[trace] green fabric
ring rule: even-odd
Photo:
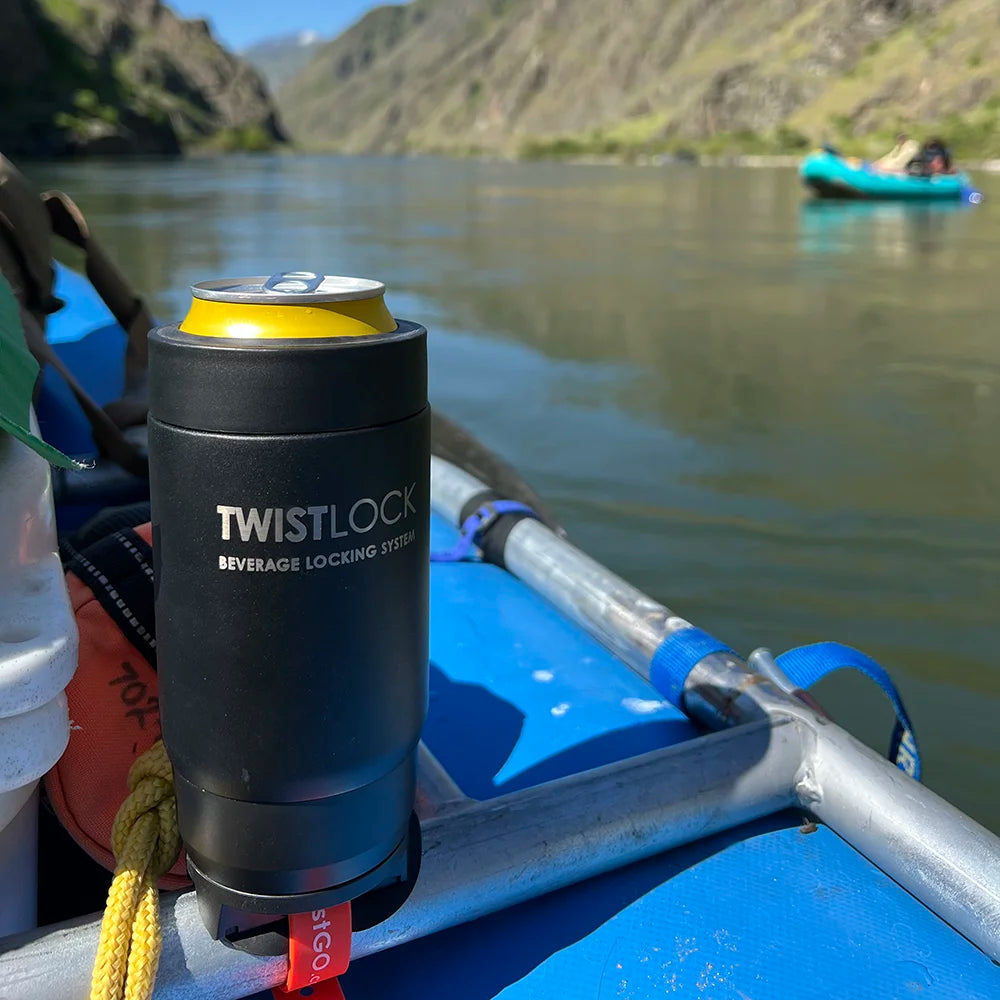
[[[0,432],[6,431],[27,445],[50,463],[65,468],[84,468],[85,464],[72,459],[31,433],[29,417],[33,389],[40,368],[25,344],[18,303],[9,283],[0,275]]]

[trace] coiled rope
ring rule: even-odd
[[[118,810],[112,830],[112,849],[117,863],[108,896],[92,978],[90,1000],[147,1000],[151,997],[162,947],[157,880],[173,866],[181,847],[178,829],[172,770],[162,739],[135,760],[128,774],[129,794]]]

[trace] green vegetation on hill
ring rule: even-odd
[[[205,21],[183,21],[158,0],[4,0],[0,5],[0,95],[5,111],[0,118],[0,148],[10,155],[59,155],[69,153],[174,153],[184,148],[204,146],[259,149],[282,141],[283,134],[266,88],[252,67],[227,52],[212,37]]]
[[[1000,156],[1000,10],[994,0],[676,0],[631,0],[627,4],[588,0],[415,0],[410,5],[376,8],[344,34],[319,49],[311,62],[278,91],[278,104],[294,140],[303,145],[353,152],[431,152],[537,157],[613,156],[626,158],[687,150],[700,153],[796,153],[825,140],[861,155],[884,151],[901,128],[920,136],[941,133],[960,156]]]

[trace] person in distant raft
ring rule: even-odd
[[[891,151],[873,162],[873,167],[882,172],[905,173],[910,163],[919,155],[921,147],[919,143],[903,132],[896,136],[896,142]]]
[[[910,173],[919,176],[931,176],[937,174],[946,174],[954,172],[951,154],[944,142],[939,138],[935,137],[930,139],[922,146],[918,155],[908,168]]]

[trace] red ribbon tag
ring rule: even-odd
[[[292,994],[317,1000],[343,1000],[343,994],[335,978],[345,973],[349,965],[351,942],[351,908],[349,902],[337,906],[289,916],[289,968],[286,983],[272,992],[280,1000]]]

